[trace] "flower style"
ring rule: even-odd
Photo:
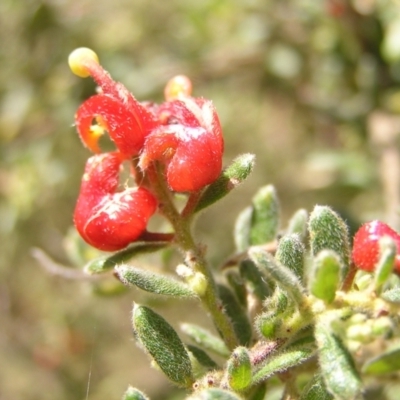
[[[107,130],[111,138],[115,143],[119,151],[127,157],[137,155],[142,148],[145,137],[158,125],[152,114],[141,104],[135,98],[122,84],[113,81],[109,75],[100,65],[96,54],[89,49],[81,48],[70,54],[69,61],[72,70],[79,76],[92,76],[101,89],[102,93],[93,96],[84,102],[79,108],[75,116],[76,126],[83,143],[91,150],[96,153],[100,152],[98,141],[100,135]],[[91,126],[94,119],[98,125]]]
[[[135,240],[145,231],[148,221],[156,210],[157,202],[154,196],[145,188],[129,188],[119,192],[117,190],[119,182],[119,172],[123,159],[119,153],[114,152],[92,156],[87,162],[74,214],[74,223],[82,238],[92,246],[104,251],[114,251],[122,249]]]
[[[380,250],[379,241],[383,236],[389,236],[396,244],[398,253],[400,252],[400,235],[386,224],[377,220],[376,220],[363,224],[354,237],[352,256],[354,264],[360,269],[367,271],[373,271],[379,259]],[[397,253],[395,261],[395,271],[400,272],[400,254]]]

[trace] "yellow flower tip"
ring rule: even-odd
[[[177,75],[169,80],[164,90],[165,99],[169,101],[183,97],[192,95],[192,84],[189,78],[183,75]]]
[[[99,59],[96,53],[92,50],[88,48],[82,47],[78,48],[71,52],[68,58],[68,63],[71,70],[74,74],[80,77],[84,78],[90,76],[90,73],[86,65],[95,62],[93,63],[99,64]]]

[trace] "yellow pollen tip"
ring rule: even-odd
[[[84,78],[90,76],[90,73],[86,65],[95,62],[93,63],[99,64],[99,59],[96,53],[92,50],[88,48],[82,47],[78,48],[71,52],[68,58],[68,63],[71,70],[74,74],[80,77]]]
[[[166,100],[169,101],[180,98],[181,97],[190,96],[192,92],[192,84],[189,78],[183,75],[177,75],[169,80],[164,90],[164,95]]]

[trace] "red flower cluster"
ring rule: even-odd
[[[380,250],[379,241],[383,236],[389,236],[396,244],[398,253],[395,260],[395,271],[400,273],[400,235],[386,224],[380,221],[376,220],[363,224],[354,236],[352,256],[353,261],[357,268],[367,271],[373,271],[379,259]]]
[[[162,168],[168,187],[175,192],[190,192],[199,191],[217,179],[222,169],[223,140],[221,128],[217,113],[211,101],[201,98],[191,97],[191,81],[183,76],[177,76],[168,83],[165,89],[166,101],[159,105],[151,103],[140,103],[123,85],[112,80],[110,76],[100,65],[96,54],[89,49],[81,48],[70,54],[69,63],[73,72],[82,77],[91,76],[100,87],[100,93],[91,97],[80,106],[75,116],[76,126],[83,144],[97,155],[90,158],[87,163],[74,216],[74,221],[78,231],[87,242],[100,250],[113,251],[126,247],[129,243],[139,238],[146,228],[148,221],[156,210],[158,201],[152,190],[151,180],[146,179],[147,171],[157,163],[158,168]],[[126,160],[131,161],[133,176],[140,176],[139,187],[118,191],[119,174],[122,162]],[[106,130],[117,148],[115,152],[102,154],[98,142],[100,137]]]

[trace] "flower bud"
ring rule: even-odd
[[[96,248],[105,251],[114,251],[122,249],[139,237],[146,228],[147,222],[156,210],[157,204],[156,200],[150,192],[143,188],[130,188],[117,192],[119,173],[122,160],[118,153],[104,153],[90,158],[87,162],[74,214],[74,222],[78,231],[85,241]]]
[[[399,253],[400,245],[400,235],[386,224],[380,221],[376,220],[362,225],[355,235],[353,243],[352,258],[355,265],[360,269],[367,271],[373,271],[378,263],[381,249],[380,248],[380,239],[388,235],[395,243],[397,248],[397,254],[395,257],[395,270],[399,272],[400,270],[400,257]]]
[[[189,78],[183,75],[177,75],[169,80],[164,90],[164,95],[166,100],[169,101],[185,96],[190,96],[192,92],[192,84]]]

